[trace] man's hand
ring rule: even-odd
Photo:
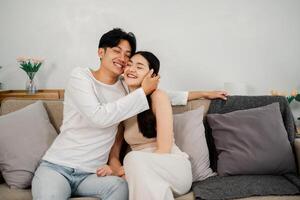
[[[215,99],[219,98],[225,100],[227,100],[227,97],[226,96],[228,95],[226,91],[209,91],[211,92],[206,92],[205,98],[210,99]]]
[[[160,76],[159,75],[153,76],[153,69],[151,69],[145,77],[142,83],[142,87],[146,95],[150,94],[155,90],[156,90],[158,85]]]
[[[100,177],[112,175],[113,173],[112,168],[111,170],[110,166],[106,165],[105,166],[98,168],[96,172],[97,176],[102,176]]]

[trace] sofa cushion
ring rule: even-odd
[[[287,132],[290,143],[294,148],[294,142],[296,134],[296,128],[294,118],[286,98],[282,96],[228,96],[226,101],[218,99],[211,100],[209,108],[207,114],[213,114],[217,113],[222,114],[239,110],[249,109],[268,105],[272,103],[278,102],[280,105],[280,110],[284,125]],[[204,122],[206,133],[207,140],[210,156],[211,168],[216,171],[217,169],[217,153],[210,127],[205,117]]]
[[[282,119],[279,108],[279,103],[274,103],[269,105],[261,107],[245,110],[236,111],[224,114],[212,114],[206,115],[211,128],[218,155],[217,170],[218,174],[222,176],[229,175],[252,174],[275,174],[296,173],[296,168],[292,150]]]
[[[59,132],[60,126],[62,125],[63,115],[63,101],[61,100],[43,100],[43,104],[47,112],[50,121],[52,125],[53,125],[57,132]],[[18,110],[27,106],[37,101],[36,99],[23,99],[7,98],[3,100],[2,100],[0,108],[0,115],[4,115]]]
[[[192,187],[195,195],[196,199],[223,199],[223,200],[249,197],[249,199],[263,199],[267,200],[274,199],[287,200],[290,198],[286,196],[284,198],[280,198],[280,196],[270,197],[266,195],[299,195],[299,189],[292,181],[289,177],[273,175],[242,175],[240,176],[217,176],[211,177],[203,181],[195,182]],[[295,198],[291,197],[291,199],[295,199],[299,198],[299,196]],[[261,197],[252,197],[254,196],[263,196]],[[295,175],[290,175],[295,177]]]
[[[0,116],[0,169],[5,180],[5,181],[9,186],[19,188],[26,188],[30,186],[33,175],[40,160],[44,153],[57,135],[55,130],[49,121],[46,111],[41,100],[37,102],[15,112]]]
[[[31,191],[30,189],[13,189],[9,188],[7,184],[0,184],[0,199],[3,200],[32,200],[32,196]],[[71,198],[68,200],[99,200],[99,198],[87,197],[79,197],[75,198]]]
[[[208,147],[206,141],[204,128],[203,123],[203,116],[204,108],[202,105],[200,108],[190,111],[179,114],[174,114],[174,132],[175,142],[181,150],[187,153],[190,157],[192,168],[193,181],[203,180],[211,176],[216,175],[210,167]]]

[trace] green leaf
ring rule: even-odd
[[[36,73],[39,69],[42,64],[42,62],[38,63],[34,63],[29,60],[30,61],[20,62],[18,63],[22,66],[20,68],[26,72],[30,79],[33,79]]]
[[[296,98],[293,96],[289,96],[287,97],[288,103],[290,103]]]

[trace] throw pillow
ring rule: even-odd
[[[207,117],[209,125],[212,129],[212,133],[217,151],[218,155],[217,170],[218,174],[222,176],[231,175],[268,174],[282,174],[292,172],[296,172],[295,162],[291,146],[289,142],[280,112],[279,103],[274,103],[269,105],[252,109],[236,111],[224,114],[208,114]]]
[[[26,188],[30,186],[32,178],[40,160],[43,155],[57,135],[57,133],[49,121],[47,113],[43,105],[42,101],[38,101],[30,105],[29,105],[24,108],[6,115],[0,116],[0,169],[4,179],[9,186],[15,188]]]
[[[198,181],[203,180],[211,176],[216,175],[210,167],[208,147],[207,146],[204,128],[203,123],[203,116],[204,108],[202,105],[200,108],[179,114],[174,114],[174,132],[175,142],[178,147],[183,151],[189,155],[191,163],[192,169],[193,181]]]

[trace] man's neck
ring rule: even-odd
[[[111,85],[117,82],[118,78],[118,76],[117,76],[111,72],[107,70],[103,67],[99,66],[101,67],[97,70],[92,72],[93,75],[95,79],[101,82],[106,84]]]

